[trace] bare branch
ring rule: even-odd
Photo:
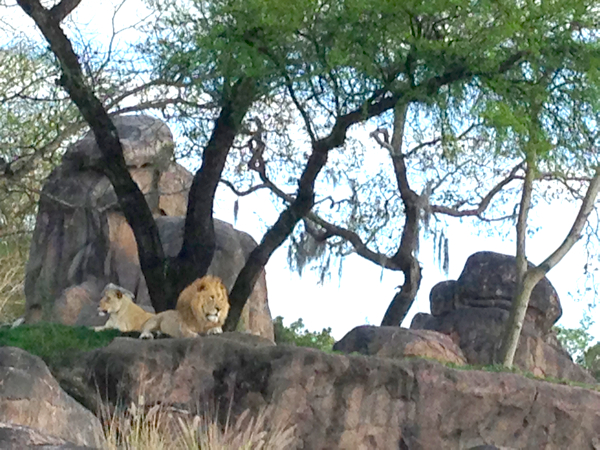
[[[269,186],[267,184],[263,183],[253,186],[248,189],[244,191],[241,191],[236,188],[232,182],[221,178],[220,182],[229,188],[233,193],[239,197],[247,196],[259,190],[267,188],[268,190]]]
[[[461,217],[476,216],[481,219],[481,214],[487,209],[493,198],[497,194],[507,185],[514,180],[518,178],[517,175],[518,170],[522,168],[522,163],[513,168],[507,177],[501,181],[495,186],[485,195],[476,208],[472,209],[460,210],[456,208],[448,207],[441,205],[430,205],[431,212],[439,214],[443,214],[455,217]]]

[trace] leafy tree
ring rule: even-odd
[[[600,344],[591,345],[595,338],[590,334],[588,330],[592,322],[588,316],[584,316],[580,328],[565,328],[558,326],[553,327],[561,344],[571,356],[576,363],[589,370],[596,379],[600,381]]]
[[[327,3],[300,1],[292,7],[273,1],[249,1],[192,2],[183,6],[166,2],[151,3],[162,15],[158,28],[160,37],[156,41],[157,67],[175,77],[197,76],[198,82],[213,88],[215,76],[225,77],[240,71],[268,80],[269,92],[248,111],[252,118],[245,131],[247,142],[239,142],[233,165],[238,173],[248,169],[240,188],[228,180],[226,184],[241,196],[267,187],[288,206],[251,257],[233,289],[231,321],[235,321],[251,279],[301,218],[305,225],[295,241],[308,244],[318,256],[322,242],[329,241],[343,255],[349,248],[343,243],[348,241],[356,252],[386,268],[403,271],[406,279],[383,322],[398,325],[412,302],[420,281],[420,269],[416,256],[421,216],[431,212],[428,189],[419,194],[409,186],[402,144],[408,108],[443,115],[453,103],[458,114],[460,101],[485,81],[490,83],[550,42],[529,39],[532,28],[549,29],[551,16],[532,4],[537,13],[526,17],[512,3],[463,5],[445,1],[402,7],[382,1],[350,1]],[[328,196],[306,202],[314,193],[313,185],[335,184],[344,170],[361,166],[351,145],[343,146],[349,157],[333,150],[347,142],[347,129],[368,119],[388,120],[394,110],[394,133],[379,131],[373,135],[390,153],[394,170],[389,177],[397,181],[395,204],[382,195],[367,213],[369,202],[358,199],[367,186],[348,180],[352,198],[328,201]],[[368,246],[396,212],[406,216],[404,229],[392,224],[387,229],[403,230],[390,236],[392,256]],[[452,215],[479,215],[488,205],[492,196],[516,176],[509,168],[506,179],[483,196],[475,207],[467,210],[439,206]],[[347,204],[351,212],[347,226],[336,225],[310,210]],[[466,130],[444,129],[445,150]],[[330,157],[341,167],[325,166],[324,156]],[[308,161],[299,144],[312,148]],[[299,189],[294,195],[287,193],[299,179]],[[377,100],[386,107],[375,111],[371,108]],[[561,3],[558,7],[571,11],[573,6]],[[323,169],[322,182],[315,177]],[[493,19],[494,27],[490,34],[489,24]],[[272,178],[287,179],[282,184]]]
[[[593,210],[600,185],[600,167],[598,163],[599,131],[597,125],[600,112],[597,102],[599,72],[594,60],[600,55],[596,40],[589,41],[587,33],[575,32],[571,27],[563,31],[551,29],[547,31],[553,38],[553,50],[540,52],[536,62],[531,61],[514,73],[506,73],[521,80],[520,89],[499,85],[493,86],[494,93],[508,108],[510,115],[501,118],[502,126],[514,143],[513,150],[524,159],[525,173],[516,228],[517,240],[517,288],[506,327],[501,354],[503,365],[510,367],[513,361],[531,293],[536,284],[564,257],[579,239],[589,216]],[[587,189],[581,203],[580,209],[567,236],[561,245],[537,267],[528,267],[526,256],[527,219],[530,208],[534,182],[541,167],[553,166],[559,168],[564,165],[575,166],[587,177]],[[594,16],[598,12],[592,7],[581,19],[595,24]]]
[[[583,65],[591,42],[572,39],[576,28],[585,32],[594,3],[588,0],[541,2],[461,2],[441,0],[403,4],[378,0],[313,1],[245,0],[190,1],[183,5],[162,0],[151,3],[159,16],[144,50],[155,70],[154,77],[169,86],[184,86],[191,99],[206,99],[205,107],[178,103],[175,114],[198,119],[187,123],[195,146],[202,149],[202,167],[196,172],[190,194],[182,251],[173,261],[165,258],[153,220],[143,198],[127,172],[116,130],[59,24],[79,4],[79,0],[64,0],[48,10],[36,0],[17,0],[25,12],[32,17],[48,41],[62,68],[60,81],[94,133],[104,156],[103,170],[112,183],[138,243],[140,259],[154,306],[159,311],[173,305],[179,290],[206,271],[214,253],[213,200],[227,163],[240,169],[243,181],[252,183],[243,193],[266,187],[285,202],[282,212],[250,256],[230,295],[232,306],[226,328],[233,329],[256,279],[273,252],[293,233],[299,221],[303,221],[305,235],[319,243],[330,241],[343,255],[349,242],[353,250],[383,267],[404,272],[404,285],[391,304],[383,323],[398,325],[411,305],[420,283],[420,268],[416,257],[421,221],[433,213],[480,217],[495,195],[516,177],[522,157],[501,144],[502,124],[490,104],[500,108],[502,96],[527,82],[528,66],[542,67],[557,49]],[[348,181],[350,201],[335,199],[328,203],[349,208],[348,223],[343,227],[321,217],[328,196],[314,197],[331,186],[347,167],[356,169],[371,157],[368,153],[358,162],[353,132],[360,124],[392,124],[391,132],[379,127],[372,136],[389,154],[391,170],[381,173],[380,186],[395,180],[394,196],[386,198],[386,189],[374,192],[371,180]],[[467,204],[453,196],[456,190],[436,192],[444,201],[435,205],[431,195],[439,185],[461,179],[461,169],[470,164],[474,173],[495,141],[498,152],[489,161],[502,161],[498,182],[480,195],[467,196]],[[414,155],[433,172],[438,160],[449,173],[412,188],[409,183],[407,160]],[[413,149],[405,149],[406,124],[433,117],[437,136],[418,135]],[[507,105],[513,117],[530,114],[514,100]],[[385,249],[368,247],[391,229]],[[465,164],[462,138],[474,144]],[[405,226],[400,228],[389,218],[403,215]],[[470,128],[478,127],[478,135],[469,135]],[[477,140],[489,142],[482,148],[476,146]],[[482,103],[487,106],[483,114],[477,109]]]
[[[320,332],[312,332],[305,329],[305,326],[301,318],[291,324],[287,328],[283,323],[283,318],[278,315],[273,321],[275,336],[275,340],[277,344],[290,344],[298,346],[315,348],[324,351],[331,351],[336,340],[331,335],[331,328],[325,328]]]
[[[571,356],[576,363],[585,366],[585,355],[590,346],[590,344],[593,340],[593,336],[587,331],[587,327],[575,328],[565,328],[557,326],[553,328],[556,331],[558,340],[565,349]]]

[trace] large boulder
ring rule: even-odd
[[[39,433],[52,436],[57,439],[50,439],[47,445],[67,445],[66,441],[82,446],[99,447],[102,429],[97,417],[64,392],[41,359],[20,349],[11,347],[0,347],[0,422],[5,425],[0,432],[0,438],[6,441],[5,449],[12,442],[31,438],[31,433],[25,429],[13,426],[18,425],[38,430]]]
[[[194,413],[201,412],[204,405],[214,405],[222,411],[231,411],[230,424],[245,410],[255,413],[268,405],[275,418],[285,417],[296,426],[292,449],[409,449],[414,450],[492,448],[596,449],[600,424],[600,393],[580,388],[534,380],[515,374],[452,369],[435,362],[417,358],[403,359],[330,354],[311,349],[283,346],[248,345],[226,338],[227,334],[193,339],[173,339],[146,341],[118,337],[108,347],[94,351],[80,360],[90,392],[100,392],[109,403],[135,401],[142,396],[148,406],[158,403]]]
[[[40,320],[53,320],[66,324],[99,325],[95,310],[103,287],[111,281],[135,293],[137,303],[146,307],[151,307],[146,283],[140,268],[136,242],[132,231],[119,208],[116,195],[109,181],[98,169],[101,156],[92,134],[88,134],[68,149],[60,165],[50,174],[43,187],[25,276],[26,320],[31,323]],[[157,221],[162,242],[168,256],[175,256],[181,248],[183,224],[192,176],[187,170],[173,161],[173,140],[170,130],[162,121],[146,116],[119,116],[114,119],[124,150],[125,159],[132,176],[142,191]],[[256,243],[250,236],[221,221],[215,220],[216,242],[217,249],[209,273],[222,277],[229,290]],[[267,297],[266,280],[263,272],[243,313],[243,329],[273,340],[273,332]]]
[[[488,252],[480,252],[469,257],[458,280],[444,281],[433,287],[430,293],[430,314],[419,313],[414,317],[410,328],[436,331],[450,336],[459,346],[470,364],[485,365],[498,363],[505,324],[507,320],[516,288],[516,259],[511,256]],[[561,346],[551,328],[561,315],[561,307],[557,293],[549,281],[544,277],[534,289],[526,315],[515,359],[515,366],[539,376],[558,378],[594,384],[594,378],[586,371],[574,363],[568,354]]]
[[[461,274],[457,281],[454,296],[457,308],[473,307],[477,308],[488,307],[497,307],[510,310],[513,298],[516,292],[516,257],[487,251],[473,254],[469,257]],[[533,323],[535,328],[543,335],[550,330],[553,325],[561,316],[562,310],[557,292],[545,276],[533,289],[528,306],[526,320]],[[535,267],[530,262],[528,267]]]
[[[432,359],[442,362],[460,365],[466,365],[467,361],[461,349],[447,335],[433,331],[425,330],[412,330],[399,327],[358,326],[352,330],[333,346],[333,350],[345,353],[360,353],[366,355],[401,359],[409,357],[418,357]]]

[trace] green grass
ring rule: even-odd
[[[537,376],[530,372],[521,370],[517,367],[507,368],[501,364],[487,365],[486,366],[480,365],[459,365],[451,363],[441,363],[449,367],[458,370],[474,370],[497,373],[513,373],[521,376],[538,381],[543,381],[555,384],[559,384],[583,388],[596,391],[600,391],[600,385],[595,385],[564,379],[560,379],[552,377],[543,377]]]
[[[52,323],[41,323],[33,325],[22,325],[13,329],[9,327],[0,327],[0,346],[11,346],[20,348],[40,357],[49,365],[75,356],[81,352],[85,352],[108,345],[114,338],[120,335],[119,330],[108,330],[96,333],[93,329],[86,327],[75,327]]]

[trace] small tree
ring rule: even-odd
[[[570,250],[580,237],[589,215],[593,211],[600,184],[600,170],[598,156],[600,131],[597,127],[600,110],[595,100],[599,87],[596,67],[589,58],[598,53],[594,45],[590,45],[586,34],[574,34],[570,29],[569,32],[555,35],[555,52],[542,55],[537,63],[532,62],[521,68],[522,87],[517,91],[496,87],[495,94],[501,93],[503,102],[511,108],[509,118],[502,119],[514,138],[515,147],[524,157],[525,173],[516,228],[517,240],[516,262],[517,286],[506,327],[501,350],[502,363],[507,367],[512,366],[530,297],[535,286]],[[562,166],[577,167],[583,172],[592,173],[578,213],[568,234],[560,246],[538,266],[529,268],[526,257],[527,220],[535,181],[543,165],[554,167],[557,172]],[[574,58],[573,48],[577,48],[580,53]],[[527,110],[530,115],[519,115],[523,110]],[[566,76],[570,81],[565,85]],[[556,104],[557,98],[563,101]]]

